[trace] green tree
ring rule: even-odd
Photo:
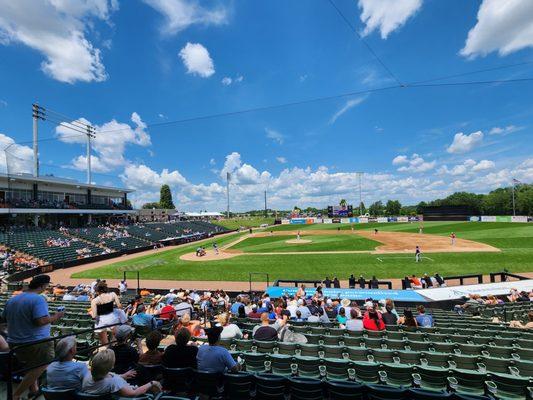
[[[159,209],[161,208],[159,203],[157,202],[150,202],[142,205],[142,209]]]
[[[533,185],[520,185],[515,188],[515,193],[516,211],[518,215],[533,215]]]
[[[397,200],[388,200],[385,207],[385,211],[386,215],[391,216],[396,216],[400,214],[401,207],[401,203]]]
[[[172,195],[170,189],[170,187],[166,184],[165,184],[161,186],[160,195],[160,199],[159,203],[161,208],[164,209],[175,209],[175,206],[172,199]]]
[[[512,194],[510,188],[500,188],[495,190],[484,196],[482,204],[482,210],[485,215],[510,215],[512,212]]]
[[[417,214],[421,214],[423,213],[423,209],[428,205],[426,202],[422,201],[418,203],[416,207],[416,212]]]
[[[340,206],[342,207],[347,205],[347,203],[346,199],[341,199],[339,203]]]
[[[365,202],[360,202],[359,208],[360,209],[356,211],[360,213],[360,215],[364,215],[367,211],[365,206],[364,203]]]
[[[369,208],[368,211],[370,215],[374,216],[378,216],[383,215],[384,211],[384,207],[382,202],[381,201],[377,201],[373,203],[372,203]]]
[[[456,192],[442,200],[442,205],[447,206],[465,206],[471,208],[475,214],[481,213],[482,204],[484,195],[479,195],[474,193],[464,192]]]

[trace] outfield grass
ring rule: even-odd
[[[286,241],[295,239],[295,235],[290,235],[258,237],[248,238],[231,247],[233,249],[237,249],[247,253],[262,252],[294,252],[317,251],[347,251],[374,250],[380,243],[355,234],[353,235],[301,235],[301,240],[311,240],[311,243],[292,244],[286,243]]]
[[[253,227],[258,227],[263,224],[274,225],[274,218],[254,217],[249,218],[233,218],[221,220],[215,220],[211,221],[212,223],[223,227],[227,229],[232,230],[238,229],[242,227],[248,228]]]
[[[501,249],[501,253],[433,253],[429,255],[433,261],[427,260],[417,264],[412,255],[383,255],[379,256],[368,254],[338,254],[256,255],[252,253],[225,260],[204,262],[189,262],[180,260],[179,255],[193,251],[198,246],[194,244],[155,255],[141,256],[137,259],[115,263],[107,266],[75,274],[74,277],[95,278],[120,278],[124,268],[141,270],[141,279],[184,280],[240,281],[248,281],[248,272],[260,272],[269,273],[271,281],[275,279],[322,279],[326,276],[336,275],[341,279],[346,279],[351,274],[375,275],[379,278],[399,278],[412,273],[420,274],[438,272],[443,275],[478,273],[486,274],[506,269],[512,272],[533,272],[533,224],[440,222],[425,222],[424,233],[442,235],[449,235],[452,230],[461,238],[474,240],[492,245]],[[374,229],[374,225],[385,231],[418,232],[418,224],[390,223],[392,224],[356,224],[355,229]],[[234,240],[239,234],[223,238],[217,238],[204,243],[207,248],[214,240],[221,246]],[[329,225],[302,226],[298,229],[329,229]],[[344,228],[351,229],[350,225]]]

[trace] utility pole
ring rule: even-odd
[[[87,155],[86,153],[87,161],[87,184],[91,184],[92,180],[91,161],[91,139],[95,137],[95,129],[91,125],[87,125],[86,129],[87,133],[86,132],[87,140]]]
[[[44,119],[44,108],[40,107],[36,102],[32,106],[33,130],[33,156],[34,160],[33,173],[34,178],[39,176],[39,170],[38,147],[38,119]]]
[[[229,220],[230,214],[230,192],[229,194],[230,186],[230,180],[231,176],[229,172],[228,171],[226,176],[227,180],[227,189],[226,187],[227,193],[227,209],[226,216]]]
[[[267,192],[265,189],[264,194],[264,216],[266,217],[268,216],[267,207]]]
[[[517,180],[513,178],[512,181],[512,202],[513,216],[516,216],[515,207],[515,184]]]

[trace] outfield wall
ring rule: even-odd
[[[419,222],[423,221],[423,216],[400,216],[398,217],[362,217],[340,218],[320,218],[316,217],[300,218],[282,219],[280,224],[292,224],[296,225],[315,224],[333,224],[337,223],[342,224],[367,223],[390,223],[399,222],[403,223],[410,222]],[[526,216],[470,216],[464,221],[477,222],[501,222],[524,223],[533,222],[533,218]]]

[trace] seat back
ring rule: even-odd
[[[321,380],[310,378],[296,377],[288,378],[291,399],[296,400],[322,400],[324,396],[323,384]]]
[[[195,385],[195,389],[196,393],[201,394],[210,397],[217,397],[222,391],[222,375],[218,373],[207,372],[203,371],[196,371]]]
[[[69,389],[65,390],[57,390],[51,389],[47,387],[41,387],[41,390],[46,400],[68,400],[73,399],[75,394],[76,390]]]
[[[330,380],[325,383],[328,394],[330,400],[363,400],[365,393],[365,385],[356,382],[346,381],[336,381]]]
[[[258,374],[254,376],[254,380],[256,385],[256,399],[261,400],[285,400],[285,395],[287,383],[287,379],[281,376],[274,375],[270,374]]]
[[[224,392],[226,397],[230,399],[240,399],[247,400],[251,397],[250,393],[253,381],[253,375],[249,373],[245,372],[239,372],[235,373],[226,373],[224,376]]]
[[[172,393],[181,393],[190,391],[191,387],[191,383],[193,379],[193,368],[163,368],[162,372],[163,374],[163,388],[168,391]]]

